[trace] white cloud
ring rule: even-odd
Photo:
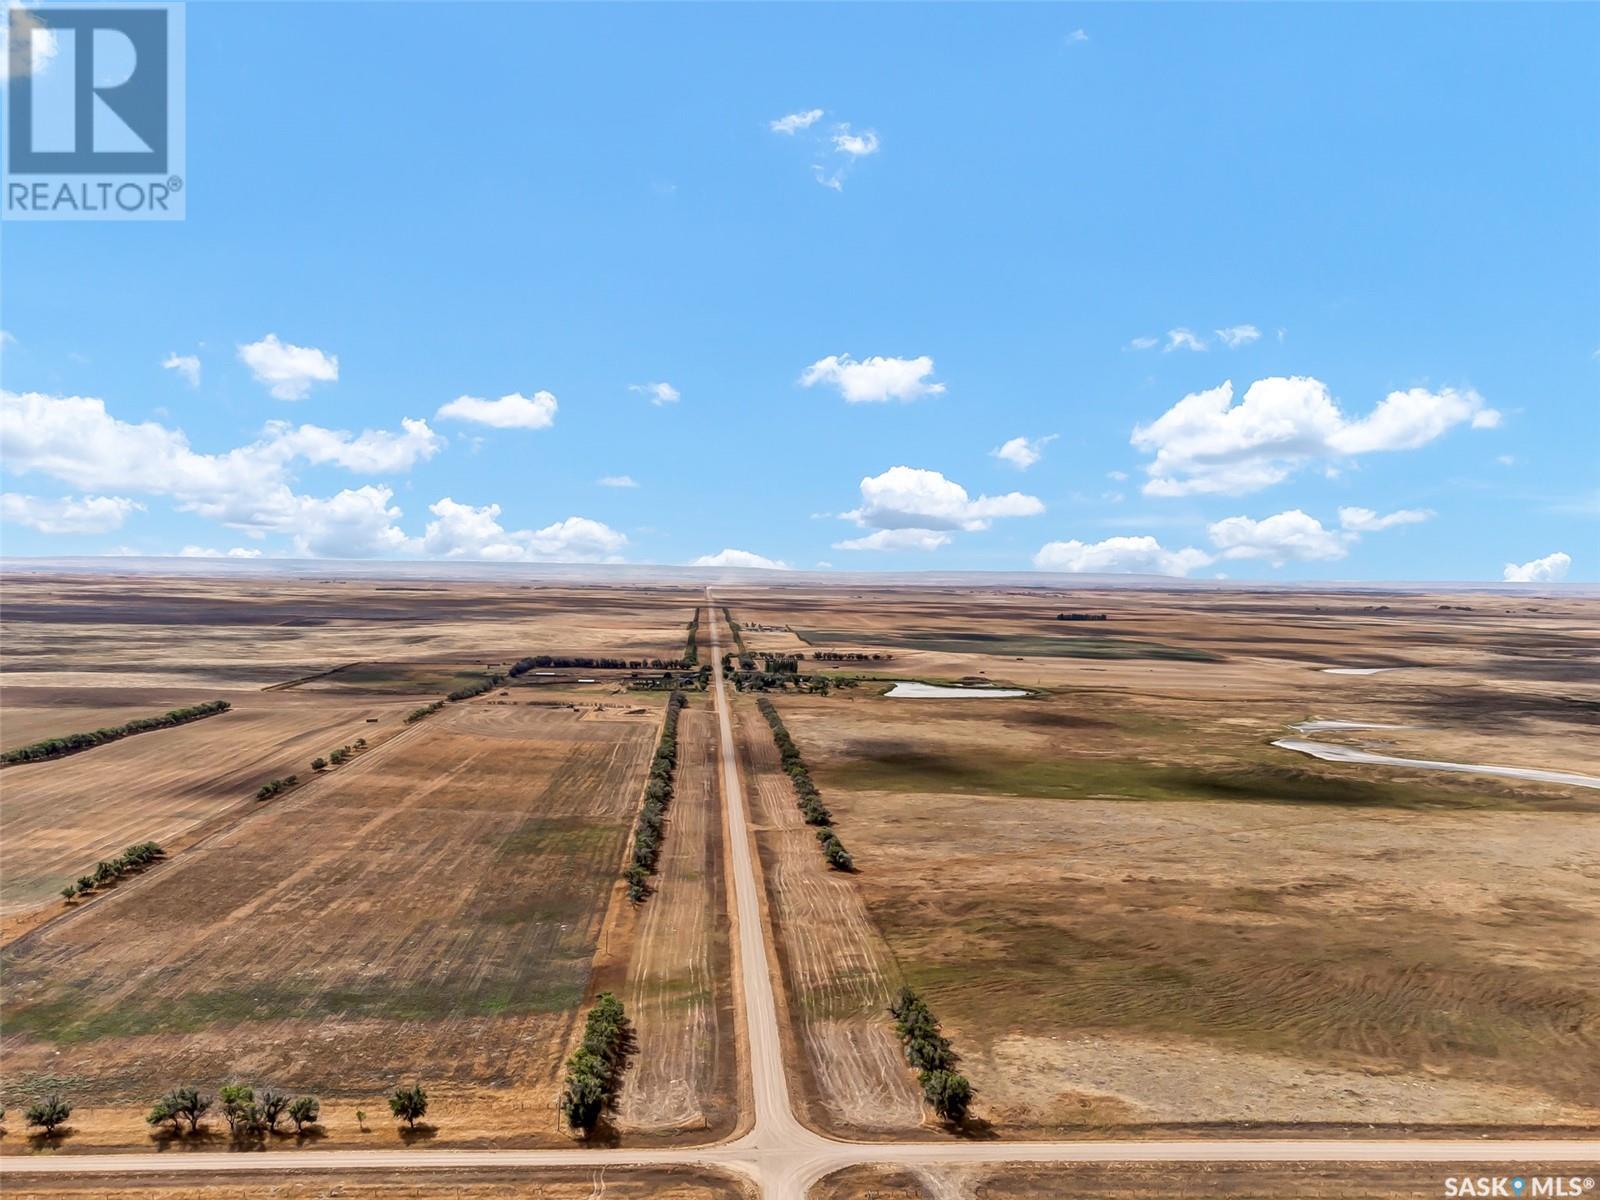
[[[653,405],[662,406],[678,402],[682,394],[668,382],[651,382],[643,385],[629,385],[629,391],[648,396]]]
[[[1122,482],[1127,480],[1128,476],[1126,472],[1119,470],[1111,470],[1106,473],[1108,478],[1118,482]]]
[[[909,528],[905,529],[883,529],[862,537],[844,540],[832,544],[835,549],[867,551],[892,551],[909,550],[932,551],[949,543],[952,539],[949,534],[932,530]]]
[[[1317,561],[1345,558],[1356,534],[1325,529],[1320,521],[1295,508],[1258,521],[1244,516],[1230,517],[1209,525],[1208,533],[1214,545],[1222,551],[1222,557],[1230,559],[1266,558],[1276,566],[1288,561]]]
[[[1180,327],[1168,331],[1166,335],[1167,342],[1163,349],[1163,353],[1169,353],[1180,349],[1192,351],[1205,351],[1207,347],[1206,343],[1189,329]]]
[[[1381,516],[1371,509],[1351,506],[1339,508],[1338,513],[1341,526],[1347,530],[1357,532],[1376,532],[1400,525],[1420,523],[1429,519],[1434,515],[1431,510],[1419,509],[1401,509]]]
[[[1146,335],[1133,338],[1129,344],[1129,348],[1137,350],[1147,350],[1155,347],[1159,344],[1160,338]]]
[[[769,122],[769,129],[777,134],[791,135],[810,127],[823,117],[824,110],[818,108],[792,113]]]
[[[1090,39],[1086,31],[1082,28],[1078,28],[1067,34],[1065,38],[1066,42],[1070,44],[1079,44],[1088,42]]]
[[[66,497],[51,499],[13,493],[0,494],[0,519],[50,534],[86,534],[103,533],[119,528],[131,512],[143,510],[144,506],[128,498],[109,496]]]
[[[1214,561],[1208,553],[1192,547],[1168,551],[1152,536],[1119,536],[1088,544],[1076,540],[1051,542],[1042,547],[1034,556],[1034,566],[1041,570],[1077,573],[1127,573],[1183,576]]]
[[[630,475],[610,475],[601,477],[597,482],[600,486],[612,488],[633,489],[640,486]]]
[[[265,428],[267,439],[266,452],[286,458],[300,457],[313,464],[332,464],[355,472],[384,474],[408,471],[418,462],[427,461],[443,448],[445,440],[420,419],[402,418],[400,433],[369,429],[356,436],[311,425],[292,428],[285,422],[269,422]]]
[[[973,500],[961,485],[934,471],[896,465],[878,476],[862,478],[860,485],[862,506],[841,515],[862,527],[888,530],[951,531],[955,530],[976,531],[987,529],[995,518],[1038,515],[1045,507],[1036,497],[1014,492],[995,497],[980,496]]]
[[[846,354],[828,356],[806,367],[799,380],[801,385],[809,388],[820,383],[835,386],[848,403],[881,402],[892,400],[908,402],[930,395],[944,394],[944,383],[929,382],[927,378],[935,370],[931,356],[923,355],[911,359],[872,355],[860,363]]]
[[[180,355],[176,353],[171,353],[159,364],[165,369],[177,371],[192,387],[196,388],[200,385],[202,368],[201,362],[197,355]]]
[[[462,420],[502,429],[544,429],[553,425],[558,407],[556,396],[542,389],[529,398],[519,393],[507,394],[496,400],[463,395],[441,406],[436,413],[436,419]]]
[[[852,133],[848,122],[838,125],[831,139],[835,151],[853,158],[861,158],[877,153],[880,147],[879,139],[874,130],[866,130],[859,134]]]
[[[429,507],[436,519],[428,524],[421,542],[422,552],[432,557],[508,561],[620,562],[618,552],[627,544],[627,537],[602,523],[581,517],[571,517],[538,530],[506,531],[498,521],[501,511],[498,503],[476,508],[445,497]]]
[[[726,548],[715,554],[704,555],[695,559],[690,565],[697,566],[724,567],[755,568],[773,570],[791,570],[787,563],[769,558],[746,550]]]
[[[1033,439],[1022,436],[1012,438],[990,452],[991,455],[1009,463],[1020,470],[1025,470],[1039,461],[1042,456],[1043,448],[1059,436],[1053,434]]]
[[[1486,406],[1476,391],[1448,389],[1433,394],[1422,389],[1391,393],[1368,416],[1352,421],[1342,413],[1323,383],[1310,377],[1269,377],[1252,383],[1238,405],[1233,404],[1233,383],[1186,396],[1150,424],[1136,426],[1129,441],[1138,449],[1155,455],[1144,490],[1148,495],[1243,494],[1276,484],[1313,459],[1339,458],[1370,452],[1410,449],[1424,445],[1460,423],[1483,429],[1498,424],[1499,414]]]
[[[178,553],[178,557],[193,558],[217,558],[254,559],[262,556],[262,550],[234,547],[225,551],[194,545],[186,545]]]
[[[1215,330],[1216,334],[1220,341],[1229,349],[1236,349],[1259,340],[1261,333],[1258,328],[1250,324],[1241,324]]]
[[[1573,559],[1567,554],[1559,551],[1521,564],[1506,563],[1503,570],[1503,581],[1523,583],[1558,582],[1567,576]]]
[[[215,455],[193,451],[184,432],[154,422],[128,423],[111,416],[98,398],[0,392],[0,456],[14,474],[46,474],[71,485],[172,497],[178,508],[254,533],[282,532],[295,538],[298,552],[356,557],[407,548],[407,537],[392,524],[400,511],[389,506],[390,489],[367,486],[322,499],[293,492],[291,468],[298,460],[362,471],[402,470],[432,455],[442,443],[421,420],[404,420],[402,434],[370,430],[356,437],[310,425],[293,428],[277,421],[268,425],[259,440]]]
[[[270,333],[258,342],[238,345],[238,357],[250,370],[256,380],[269,387],[270,394],[279,399],[293,401],[305,399],[314,383],[335,382],[338,378],[338,358],[316,348],[298,346],[280,341],[274,333]]]

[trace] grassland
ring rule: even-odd
[[[878,633],[871,638],[871,645],[953,654],[1108,659],[1160,659],[1202,662],[1219,661],[1218,656],[1202,650],[1107,636],[1079,636],[1024,633],[903,631]],[[860,645],[863,639],[852,631],[795,629],[795,634],[809,646],[827,647]]]

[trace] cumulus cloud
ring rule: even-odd
[[[628,539],[623,534],[598,521],[573,516],[537,530],[506,531],[498,521],[502,510],[498,504],[475,507],[445,497],[429,507],[436,520],[429,522],[421,542],[422,551],[430,557],[495,561],[615,562]]]
[[[434,454],[442,443],[421,420],[402,421],[402,432],[368,431],[356,436],[306,425],[295,428],[280,422],[269,423],[258,441],[215,454],[194,451],[183,431],[154,422],[128,423],[110,415],[101,399],[0,392],[0,455],[14,474],[44,474],[71,485],[170,497],[179,508],[253,533],[282,532],[295,538],[298,552],[354,557],[406,549],[407,538],[392,522],[399,514],[388,488],[368,486],[321,498],[297,494],[290,485],[296,462],[332,465],[360,471],[401,471]]]
[[[908,528],[904,529],[883,529],[861,537],[848,539],[833,543],[835,549],[863,551],[894,551],[909,550],[932,551],[949,543],[952,539],[948,533],[925,529]]]
[[[177,372],[192,387],[198,388],[201,381],[201,362],[197,355],[181,355],[171,352],[161,363],[162,368]]]
[[[1088,544],[1077,540],[1051,542],[1042,547],[1034,556],[1034,565],[1041,570],[1077,573],[1126,573],[1183,576],[1214,561],[1208,553],[1192,547],[1172,551],[1162,547],[1156,538],[1149,536],[1119,536]]]
[[[238,357],[250,370],[255,379],[269,388],[270,394],[279,399],[290,401],[302,400],[308,395],[313,384],[333,382],[338,379],[338,358],[314,347],[303,347],[280,341],[274,333],[268,333],[262,340],[238,346]]]
[[[843,123],[836,128],[831,140],[835,151],[853,158],[861,158],[877,153],[881,145],[876,132],[869,129],[859,134],[853,133],[848,123]]]
[[[612,488],[631,489],[638,488],[639,484],[629,475],[610,475],[601,477],[597,482],[601,486]]]
[[[88,534],[103,533],[119,528],[131,512],[143,510],[143,505],[125,497],[86,495],[80,498],[70,496],[50,499],[14,493],[0,494],[0,519],[50,534]]]
[[[824,110],[816,108],[789,114],[769,122],[769,128],[772,132],[792,136],[798,131],[809,128],[822,118]]]
[[[1177,350],[1204,351],[1208,348],[1206,343],[1189,329],[1180,327],[1168,331],[1166,336],[1167,341],[1163,349],[1164,354]]]
[[[1350,506],[1339,508],[1338,513],[1341,526],[1347,530],[1357,532],[1376,532],[1400,525],[1420,523],[1429,519],[1435,514],[1429,509],[1401,509],[1381,516],[1369,508]]]
[[[697,566],[754,568],[773,570],[791,570],[787,563],[741,549],[726,548],[715,554],[701,555],[689,565]]]
[[[264,454],[288,460],[297,457],[314,464],[332,464],[354,472],[386,474],[408,471],[416,464],[432,458],[446,443],[422,419],[402,418],[400,432],[367,429],[357,436],[312,425],[292,427],[286,422],[269,422],[265,428],[266,440],[261,450]]]
[[[1215,330],[1219,340],[1229,349],[1236,349],[1259,340],[1262,332],[1252,324],[1241,324]]]
[[[1148,350],[1157,346],[1161,340],[1158,337],[1146,335],[1135,337],[1129,342],[1129,348],[1136,350]]]
[[[1065,36],[1066,42],[1070,44],[1079,44],[1088,42],[1090,40],[1089,36],[1085,30],[1081,28],[1076,28]]]
[[[542,390],[529,397],[516,393],[507,394],[495,400],[463,395],[441,406],[436,413],[436,419],[461,420],[500,429],[544,429],[553,425],[558,407],[557,399],[552,393]]]
[[[1239,516],[1230,517],[1211,524],[1207,529],[1212,542],[1227,559],[1266,558],[1276,566],[1291,560],[1300,561],[1334,560],[1345,557],[1356,535],[1327,529],[1315,518],[1295,508],[1260,520]]]
[[[1507,563],[1503,569],[1503,579],[1507,582],[1526,583],[1559,582],[1567,576],[1572,560],[1568,554],[1559,551],[1521,564]]]
[[[1038,515],[1045,507],[1036,497],[1014,492],[994,497],[982,495],[973,500],[964,487],[935,471],[897,465],[877,476],[863,478],[860,483],[861,506],[841,515],[863,527],[890,530],[908,529],[977,531],[987,529],[995,518]]]
[[[827,356],[813,363],[802,372],[799,383],[807,388],[822,384],[835,387],[848,403],[869,403],[893,400],[908,402],[945,392],[945,385],[927,380],[934,370],[933,358],[926,355],[910,358],[871,356],[859,362],[847,354]]]
[[[1042,456],[1043,448],[1059,436],[1053,434],[1033,439],[1022,436],[1014,437],[991,451],[991,455],[1004,461],[1020,470],[1025,470],[1039,461]]]
[[[1412,449],[1425,445],[1459,424],[1485,429],[1497,425],[1500,418],[1475,391],[1447,388],[1435,393],[1420,388],[1391,393],[1363,418],[1347,418],[1322,382],[1308,377],[1269,377],[1252,383],[1239,403],[1234,405],[1232,382],[1186,396],[1150,424],[1135,426],[1130,441],[1135,448],[1154,455],[1143,490],[1149,495],[1244,494],[1276,484],[1313,459],[1339,459],[1363,453]]]
[[[647,396],[653,405],[662,406],[678,402],[682,395],[672,384],[665,382],[651,382],[644,384],[629,385],[630,391]]]

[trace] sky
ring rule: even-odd
[[[187,7],[187,220],[7,223],[0,230],[0,549],[9,556],[125,554],[768,565],[805,569],[1131,572],[1245,580],[1600,581],[1600,9],[1592,5],[586,5],[202,3]]]

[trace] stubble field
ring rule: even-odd
[[[1600,773],[1599,613],[1592,602],[1413,596],[1180,596],[1137,592],[1036,595],[891,593],[838,597],[806,592],[725,593],[755,648],[807,652],[822,628],[828,649],[893,655],[870,664],[803,663],[803,670],[866,677],[825,697],[784,695],[775,700],[821,787],[859,870],[847,882],[869,917],[866,934],[808,916],[814,898],[774,896],[775,921],[807,925],[829,949],[802,952],[788,939],[789,1001],[830,1124],[871,1136],[883,1123],[851,1113],[851,1089],[830,1081],[811,1031],[844,995],[878,995],[903,980],[920,989],[944,1024],[978,1093],[975,1116],[1000,1136],[1139,1129],[1584,1127],[1600,1124],[1600,792],[1510,779],[1318,761],[1269,744],[1306,720],[1360,721],[1404,728],[1320,731],[1306,736],[1408,756]],[[886,699],[888,677],[1022,686],[1034,694],[1019,700]],[[1049,637],[1172,647],[1159,657],[1027,653]],[[1107,612],[1106,622],[1054,622],[1055,611]],[[962,647],[999,642],[1023,654],[964,653]],[[1366,676],[1328,673],[1345,666],[1404,668]],[[864,968],[804,969],[831,956]],[[771,740],[759,720],[746,728],[749,745]],[[877,937],[887,950],[860,958]]]

